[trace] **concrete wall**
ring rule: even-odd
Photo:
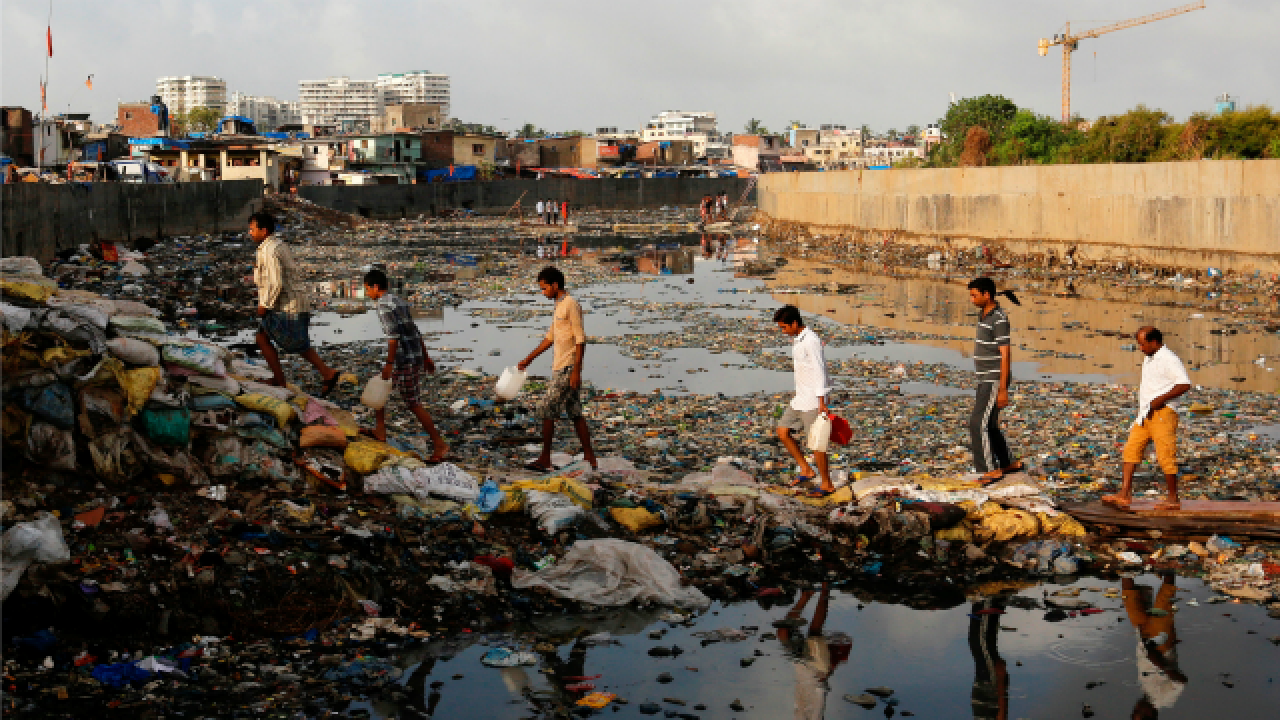
[[[298,191],[300,197],[329,208],[370,217],[402,217],[436,213],[455,208],[479,210],[507,210],[524,194],[522,203],[527,213],[539,199],[567,200],[576,208],[636,209],[666,206],[696,206],[705,194],[728,192],[731,204],[736,204],[748,180],[741,178],[655,178],[583,179],[556,178],[540,180],[523,179],[480,182],[366,186],[302,186]],[[754,190],[747,202],[754,202]]]
[[[1280,159],[1165,163],[1033,166],[982,168],[863,170],[817,173],[779,173],[760,176],[759,207],[774,230],[785,231],[787,223],[796,223],[811,232],[920,244],[986,245],[1001,244],[1018,253],[1062,252],[1075,245],[1084,259],[1122,259],[1176,267],[1217,267],[1246,271],[1280,272]]]
[[[95,238],[131,245],[137,239],[244,229],[250,211],[263,196],[263,183],[259,180],[165,184],[99,183],[55,185],[35,183],[17,183],[0,186],[0,246],[4,256],[30,255],[47,262],[58,251],[90,242]]]

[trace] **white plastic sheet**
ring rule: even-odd
[[[696,588],[683,586],[679,574],[673,566],[646,546],[618,539],[599,539],[577,541],[559,562],[536,573],[531,573],[518,567],[513,571],[512,585],[517,588],[544,588],[556,596],[603,606],[619,606],[634,602],[647,602],[684,607],[705,607],[710,604],[708,598]]]
[[[43,512],[38,515],[36,520],[17,524],[5,532],[2,539],[3,546],[0,564],[0,584],[3,594],[0,599],[7,598],[18,583],[25,569],[33,562],[58,563],[70,561],[70,553],[57,518],[49,513]]]

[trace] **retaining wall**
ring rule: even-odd
[[[58,251],[97,239],[131,245],[140,240],[150,241],[167,236],[218,232],[244,228],[248,215],[263,196],[262,180],[235,180],[231,181],[162,184],[88,183],[54,185],[38,183],[13,183],[0,186],[0,245],[4,256],[31,255],[46,263]]]
[[[516,179],[485,182],[425,183],[413,185],[305,186],[299,188],[299,196],[325,207],[373,218],[396,218],[425,214],[430,215],[458,208],[482,211],[505,211],[520,199],[525,213],[530,213],[539,199],[569,200],[572,208],[639,209],[667,206],[696,206],[704,195],[727,192],[732,204],[736,204],[749,180],[744,178],[638,178],[592,179],[554,178],[541,180]],[[754,203],[754,189],[746,201]]]
[[[773,229],[785,231],[790,223],[809,233],[848,235],[852,238],[936,245],[1002,245],[1016,253],[1061,253],[1077,245],[1079,258],[1099,260],[1118,259],[1157,265],[1198,268],[1213,267],[1243,271],[1280,272],[1280,159],[1162,163],[1026,166],[982,168],[860,170],[814,173],[775,173],[759,177],[759,209]]]

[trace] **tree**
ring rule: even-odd
[[[752,135],[765,135],[770,133],[767,128],[759,119],[751,118],[744,127],[744,133]]]
[[[915,124],[912,124],[907,127],[905,132],[907,136],[918,139],[920,135],[921,129],[919,125]]]
[[[1164,111],[1149,109],[1142,104],[1127,113],[1115,116],[1104,116],[1098,119],[1077,145],[1072,148],[1068,156],[1071,162],[1093,163],[1098,162],[1142,162],[1177,159],[1183,126],[1173,123],[1172,117]]]
[[[897,130],[894,128],[890,128],[886,133],[886,135],[890,141],[897,140],[899,135]]]
[[[977,97],[963,98],[949,107],[946,114],[939,122],[942,131],[947,139],[931,159],[941,165],[952,165],[964,150],[969,128],[975,126],[983,126],[992,142],[999,142],[1003,137],[1005,129],[1019,110],[1013,102],[1002,96],[989,94]]]
[[[799,128],[804,127],[804,123],[798,120],[792,120],[788,122],[788,129]]]
[[[221,115],[217,109],[208,107],[199,106],[190,108],[187,112],[176,115],[171,119],[171,124],[174,135],[185,135],[195,132],[214,132],[218,129],[218,125]]]
[[[992,147],[991,134],[982,125],[973,125],[968,128],[965,139],[964,148],[960,157],[960,166],[965,167],[982,167],[988,165],[988,155]]]
[[[519,137],[528,138],[536,138],[545,136],[545,131],[537,127],[531,123],[525,123],[521,128],[518,134]]]
[[[997,164],[1021,164],[1032,163],[1043,164],[1055,162],[1064,147],[1079,141],[1080,135],[1074,124],[1063,124],[1048,116],[1036,114],[1030,110],[1019,109],[1006,128],[1003,136],[994,148],[994,159]]]
[[[869,125],[863,124],[860,129],[861,136],[864,141],[872,137],[873,133]]]

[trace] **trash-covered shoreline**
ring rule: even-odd
[[[561,468],[541,476],[521,469],[536,430],[530,412],[539,378],[513,403],[494,403],[494,377],[459,365],[442,368],[430,405],[459,460],[428,467],[425,438],[395,430],[384,444],[360,435],[370,413],[358,404],[360,386],[377,366],[376,343],[325,346],[348,376],[327,400],[313,375],[288,362],[290,388],[269,387],[265,364],[240,348],[204,339],[248,326],[253,302],[242,283],[252,249],[199,237],[144,253],[118,250],[114,261],[85,247],[49,269],[22,258],[4,258],[4,472],[3,476],[5,712],[21,716],[70,716],[103,711],[229,717],[250,711],[310,716],[346,709],[354,696],[406,694],[385,655],[461,633],[501,633],[543,617],[583,615],[619,605],[668,605],[692,624],[714,604],[791,595],[827,582],[903,596],[979,597],[989,585],[1086,574],[1106,578],[1147,569],[1203,577],[1222,598],[1262,604],[1279,617],[1280,548],[1219,535],[1176,537],[1084,526],[1061,509],[1064,501],[1092,500],[1118,476],[1117,430],[1132,413],[1129,388],[1050,382],[1020,385],[1006,427],[1028,457],[1029,472],[982,489],[973,480],[961,439],[968,398],[905,396],[894,386],[910,379],[963,388],[969,376],[948,366],[847,359],[831,363],[856,440],[837,458],[839,491],[817,501],[785,487],[789,461],[772,437],[772,424],[787,396],[638,393],[588,387],[587,406],[602,463],[598,472],[566,453],[554,456]],[[1250,418],[1273,418],[1274,395],[1200,389],[1188,424],[1185,487],[1189,497],[1276,499],[1276,444],[1239,435]],[[759,367],[783,368],[768,319],[714,317],[708,304],[674,299],[641,310],[690,316],[680,333],[593,337],[640,361],[677,345],[741,352]],[[294,235],[326,234],[349,241],[299,249],[304,262],[358,265],[375,259],[426,276],[443,254],[401,247],[394,256],[378,235],[296,204],[287,210]],[[424,280],[407,288],[424,309],[526,293],[538,264],[527,256],[494,260],[474,279]],[[563,260],[574,288],[636,280],[571,259]],[[549,717],[604,689],[565,680],[562,694],[539,709]],[[536,633],[493,655],[492,663],[540,661]],[[509,309],[476,311],[502,323],[546,317],[546,309],[515,303]],[[883,341],[863,329],[824,324],[834,345]],[[208,269],[166,261],[196,246],[209,249]],[[180,283],[212,289],[193,303],[172,291]],[[634,303],[599,301],[592,314]],[[592,698],[605,709],[629,698]],[[567,433],[555,449],[578,447]]]

